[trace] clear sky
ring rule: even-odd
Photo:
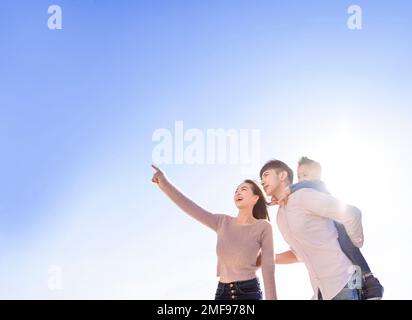
[[[282,159],[294,168],[300,156],[307,155],[320,161],[324,168],[323,178],[334,195],[362,209],[365,235],[364,254],[374,272],[384,285],[386,299],[411,299],[412,280],[403,273],[412,268],[412,232],[409,200],[411,183],[412,71],[412,3],[408,1],[247,1],[241,0],[173,1],[79,0],[39,1],[2,0],[0,8],[0,298],[63,298],[212,299],[216,285],[215,234],[177,209],[151,182],[152,153],[158,142],[152,140],[153,132],[165,127],[176,140],[175,123],[183,120],[184,130],[195,129],[205,135],[208,129],[260,130],[258,164],[248,176],[257,179],[259,166],[271,158]],[[243,164],[191,164],[160,164],[172,180],[193,199],[211,211],[237,215],[231,194],[245,176]],[[279,299],[309,299],[312,291],[303,265],[277,267],[276,277]],[[49,30],[47,8],[53,4],[62,7],[62,30]],[[362,7],[362,30],[349,30],[347,8],[353,4]],[[275,251],[287,248],[275,224]],[[62,276],[59,288],[50,288],[56,266]],[[275,222],[276,208],[271,208],[271,218]]]

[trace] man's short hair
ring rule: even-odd
[[[275,159],[271,160],[266,163],[265,164],[260,171],[260,177],[262,178],[263,173],[267,170],[271,169],[275,169],[277,173],[284,171],[287,173],[287,177],[291,185],[293,182],[293,172],[291,168],[286,164],[283,162],[279,160]]]

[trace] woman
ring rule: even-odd
[[[273,300],[277,299],[274,275],[274,255],[272,227],[270,223],[264,193],[256,182],[250,180],[246,180],[238,186],[234,195],[234,201],[239,211],[237,217],[233,217],[222,214],[212,214],[199,206],[188,198],[175,187],[158,167],[151,165],[155,171],[152,179],[169,198],[186,213],[213,230],[217,233],[217,248],[218,264],[217,268],[219,281],[215,296],[215,300],[259,300],[263,298],[256,272],[258,268],[256,264],[258,254],[261,252],[261,260],[266,299]]]

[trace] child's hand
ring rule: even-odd
[[[269,206],[278,205],[278,201],[273,195],[271,198],[271,203],[270,201]]]
[[[277,199],[277,204],[280,206],[284,206],[286,205],[288,200],[288,196],[289,196],[291,192],[289,187],[286,187],[282,192],[278,200]]]

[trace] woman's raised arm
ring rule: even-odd
[[[198,205],[181,192],[180,190],[169,181],[165,174],[161,169],[156,166],[152,164],[152,168],[154,169],[154,173],[152,178],[152,182],[156,183],[165,194],[181,209],[189,215],[205,225],[216,231],[218,226],[219,220],[221,215],[217,214],[213,214],[204,209]]]

